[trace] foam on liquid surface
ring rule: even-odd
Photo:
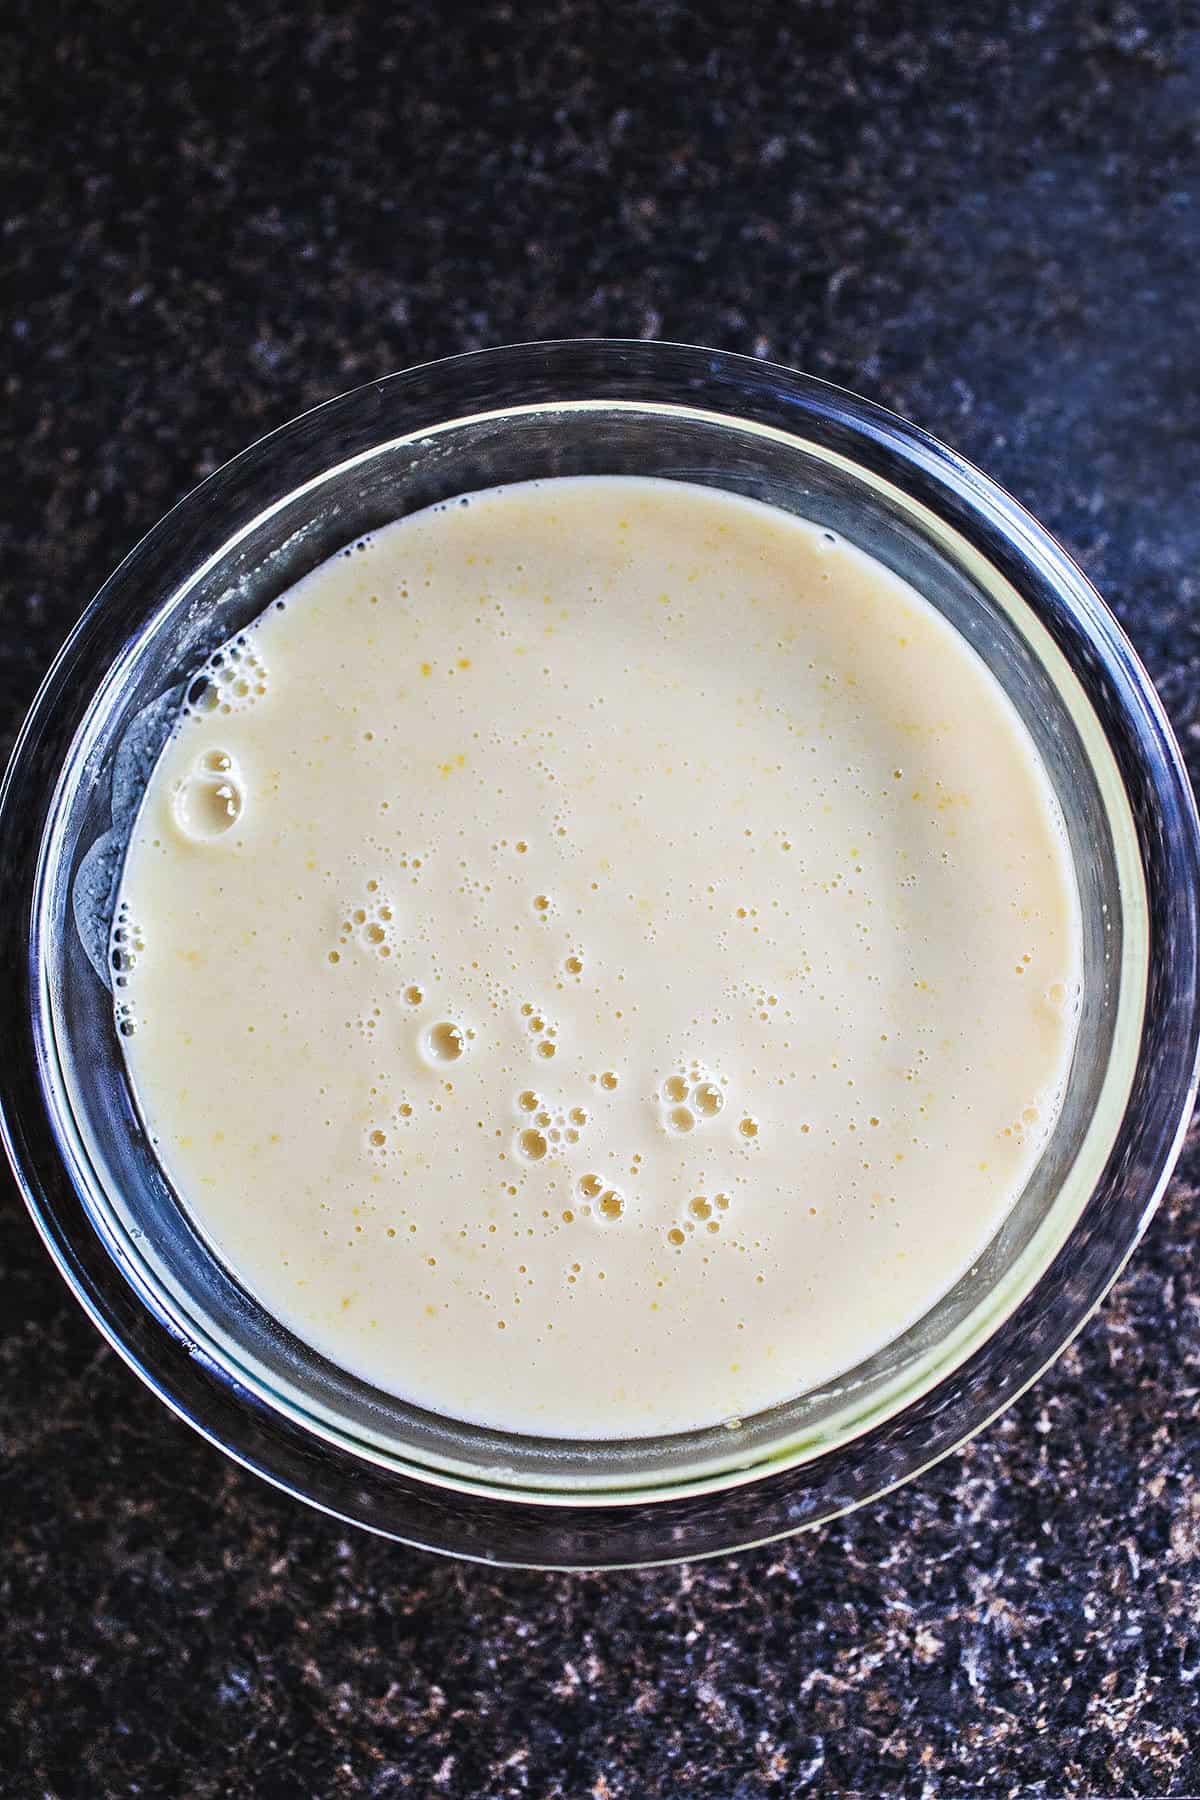
[[[972,1262],[1019,1192],[1055,1119],[1073,1042],[1081,938],[1074,885],[1048,783],[1014,711],[973,651],[907,585],[857,550],[775,510],[688,484],[582,477],[497,490],[405,519],[318,569],[212,662],[154,772],[127,857],[114,945],[121,1038],[145,1116],[180,1198],[238,1276],[292,1330],[367,1379],[437,1411],[516,1430],[596,1437],[679,1430],[759,1411],[851,1366],[917,1318]]]

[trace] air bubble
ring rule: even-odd
[[[590,1199],[597,1198],[603,1191],[603,1183],[599,1176],[593,1173],[588,1173],[580,1178],[579,1187],[581,1193]]]
[[[550,1039],[542,1039],[537,1046],[537,1052],[543,1059],[552,1059],[556,1053],[556,1046]]]
[[[244,806],[244,790],[229,758],[229,769],[214,770],[207,767],[207,757],[200,757],[176,792],[172,808],[175,822],[182,835],[195,842],[209,842],[217,840],[230,830],[241,818]]]
[[[749,1140],[757,1137],[759,1132],[758,1122],[751,1116],[747,1115],[740,1121],[738,1129],[741,1135]]]
[[[404,990],[404,999],[409,1005],[416,1006],[422,1004],[425,995],[419,985],[411,984]]]
[[[520,1155],[529,1161],[540,1161],[546,1156],[548,1147],[547,1141],[542,1132],[531,1127],[522,1131],[517,1137],[517,1148]]]
[[[584,1107],[576,1106],[571,1109],[569,1115],[572,1124],[579,1127],[582,1127],[587,1124],[589,1115]]]
[[[533,1112],[537,1110],[539,1103],[539,1096],[532,1090],[525,1090],[518,1097],[518,1105],[521,1110],[528,1112]]]
[[[681,1105],[673,1108],[668,1115],[668,1122],[672,1130],[678,1133],[688,1133],[695,1127],[695,1116],[689,1107]]]
[[[677,1227],[672,1227],[666,1234],[668,1243],[677,1248],[682,1246],[686,1241],[686,1237],[684,1231]]]
[[[582,958],[575,954],[571,954],[565,959],[564,966],[567,973],[573,976],[582,976],[584,966]]]
[[[712,1205],[705,1196],[695,1196],[689,1204],[689,1211],[694,1219],[701,1220],[708,1220],[712,1214]]]
[[[425,1043],[427,1052],[431,1059],[441,1062],[457,1061],[465,1050],[465,1038],[461,1026],[444,1020],[432,1026],[426,1034]]]
[[[663,1088],[664,1097],[669,1101],[677,1103],[685,1101],[687,1094],[687,1083],[682,1076],[676,1074],[669,1077],[665,1082]]]
[[[607,1220],[614,1221],[622,1216],[625,1205],[624,1196],[616,1189],[610,1189],[603,1194],[598,1203],[597,1209],[600,1215]]]
[[[692,1097],[693,1104],[699,1113],[708,1119],[714,1117],[723,1109],[724,1097],[717,1085],[711,1082],[701,1082],[695,1087]]]
[[[599,1083],[601,1087],[607,1091],[612,1091],[617,1088],[619,1079],[616,1073],[610,1070],[602,1073],[599,1078]]]

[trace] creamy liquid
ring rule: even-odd
[[[118,1019],[133,1081],[163,1164],[187,1210],[237,1276],[287,1326],[350,1371],[437,1412],[518,1431],[598,1438],[678,1430],[754,1413],[846,1370],[922,1314],[976,1258],[1027,1179],[1056,1116],[1074,1039],[1080,948],[1077,895],[1051,790],[1023,726],[978,656],[912,588],[857,549],[775,509],[697,486],[645,479],[577,478],[493,490],[395,523],[314,571],[218,657],[153,773],[127,857],[115,936]]]

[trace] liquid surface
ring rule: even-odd
[[[856,549],[774,509],[683,483],[579,477],[492,491],[394,524],[318,569],[214,660],[152,776],[128,854],[114,939],[118,1018],[131,1075],[165,1169],[195,1220],[241,1280],[292,1330],[353,1372],[438,1412],[519,1431],[597,1438],[674,1431],[752,1414],[849,1368],[917,1318],[970,1265],[1019,1192],[1054,1121],[1072,1047],[1080,949],[1077,898],[1049,785],[1015,713],[976,654],[911,588]]]

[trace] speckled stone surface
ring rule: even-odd
[[[1046,0],[1040,5],[678,3],[380,7],[22,4],[0,22],[5,291],[0,528],[0,736],[5,750],[53,650],[106,571],[179,494],[244,443],[320,397],[432,354],[541,335],[654,335],[702,341],[794,362],[883,400],[981,461],[1065,539],[1115,606],[1157,679],[1197,772],[1200,757],[1200,12],[1182,0]],[[818,1535],[723,1562],[652,1573],[556,1578],[460,1566],[346,1533],[239,1472],[167,1414],[105,1348],[52,1272],[7,1178],[0,1193],[0,1792],[24,1796],[427,1796],[743,1800],[778,1794],[1180,1795],[1200,1791],[1200,1284],[1194,1243],[1200,1148],[1196,1140],[1132,1268],[1072,1351],[1002,1422],[911,1487]]]

